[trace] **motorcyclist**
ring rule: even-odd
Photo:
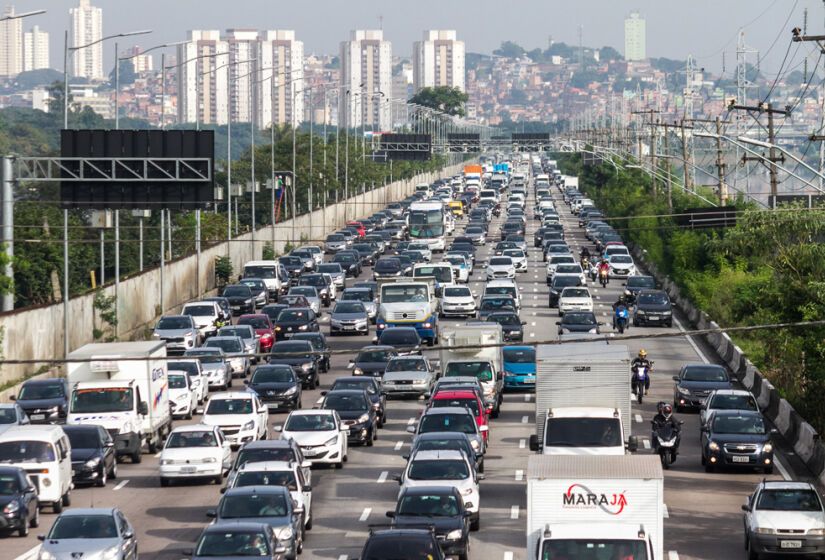
[[[586,245],[580,252],[580,259],[590,258],[591,254],[588,247]]]
[[[647,358],[647,354],[645,350],[641,349],[638,354],[633,360],[631,364],[631,368],[632,376],[631,380],[633,388],[635,389],[636,381],[635,379],[636,375],[636,369],[639,367],[645,367],[647,374],[645,378],[645,394],[647,395],[649,392],[650,377],[649,373],[652,368],[652,364]]]
[[[657,405],[657,413],[651,421],[652,439],[654,446],[654,450],[658,445],[658,440],[656,436],[663,428],[670,426],[674,434],[678,434],[680,431],[680,422],[676,420],[673,414],[673,409],[672,405],[661,400]]]
[[[607,259],[602,259],[598,267],[598,272],[601,277],[603,273],[609,284],[609,265]]]
[[[615,329],[617,325],[618,312],[620,308],[628,309],[628,304],[625,295],[620,295],[617,301],[612,306],[614,314],[613,317],[613,328]]]

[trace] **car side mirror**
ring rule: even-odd
[[[741,506],[741,510],[745,512],[750,512],[751,510],[751,509],[750,505],[746,504],[744,504]]]
[[[149,411],[147,402],[143,401],[141,401],[138,405],[138,414],[143,415],[148,415]]]
[[[303,460],[301,464],[301,468],[311,468],[312,464],[311,461],[307,460]]]
[[[416,428],[414,425],[410,425],[406,427],[406,431],[409,433],[414,434],[416,430]]]
[[[216,518],[217,516],[217,514],[215,510],[207,510],[205,515],[209,518]]]
[[[479,432],[484,433],[484,432],[488,432],[489,428],[489,426],[485,425],[478,427]]]
[[[561,321],[556,321],[556,325],[561,325]]]
[[[226,487],[222,487],[221,489],[220,487],[220,493],[223,494],[227,491],[227,488]]]
[[[395,518],[395,514],[396,515],[394,511],[387,511],[386,513],[386,517],[391,518]]]
[[[708,426],[701,426],[700,431],[708,434],[709,430]]]
[[[681,381],[680,380],[679,376],[672,376],[672,379],[677,382]]]
[[[37,491],[37,489],[33,486],[28,486],[30,487],[26,487],[24,491],[26,493],[36,493]]]
[[[406,460],[408,460],[410,456],[410,454],[408,453],[404,453],[403,455],[402,453],[402,458]]]
[[[104,447],[109,448],[113,448],[115,445],[114,441],[108,441],[104,443]]]
[[[775,428],[771,428],[773,429],[770,429],[769,434],[774,435],[779,433],[779,430]]]
[[[479,473],[476,478],[479,481],[485,480],[486,479],[486,475],[482,473]]]
[[[304,492],[311,492],[312,490],[312,486],[310,485],[305,485],[302,490]]]
[[[283,426],[279,425],[275,426],[273,426],[273,430],[276,432],[282,432],[283,430]]]
[[[636,436],[630,436],[628,440],[628,446],[627,444],[628,451],[632,452],[636,452],[638,449],[638,437]]]
[[[37,534],[37,539],[41,541],[45,541],[46,535],[44,534],[39,534],[38,536]]]
[[[193,556],[194,554],[194,550],[192,549],[185,549],[181,551],[182,554],[186,556]]]
[[[12,395],[8,398],[12,401],[16,401],[17,399],[18,398],[14,395]]]
[[[249,385],[249,381],[248,379],[244,379],[243,382],[244,385]]]
[[[399,484],[399,486],[402,482],[402,478],[401,474],[394,474],[389,477],[393,480],[398,482]]]

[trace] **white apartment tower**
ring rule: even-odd
[[[456,40],[456,30],[426,30],[422,41],[416,41],[413,46],[413,63],[414,87],[416,92],[425,87],[436,87],[443,86],[459,88],[462,92],[466,90],[465,85],[465,42]]]
[[[223,39],[227,42],[230,56],[229,77],[230,115],[232,122],[252,122],[255,112],[253,108],[257,106],[257,86],[256,81],[260,79],[256,71],[260,66],[258,58],[259,43],[257,30],[243,29],[228,29]]]
[[[229,45],[227,41],[222,40],[218,30],[190,30],[187,35],[187,43],[177,46],[177,71],[179,92],[178,109],[178,122],[225,125],[228,121],[229,109]]]
[[[257,117],[258,127],[269,127],[271,123],[280,124],[301,124],[304,120],[304,95],[300,93],[306,87],[303,83],[303,42],[295,40],[295,32],[291,30],[272,30],[264,32],[260,43],[260,50],[258,58],[260,70],[257,88],[260,109]],[[322,95],[322,91],[318,90],[317,95]]]
[[[23,71],[22,40],[22,23],[21,19],[11,19],[0,22],[0,76],[7,77],[13,77]],[[14,6],[7,6],[3,12],[3,17],[14,16]]]
[[[40,30],[39,26],[35,25],[31,31],[24,33],[23,40],[23,71],[29,71],[41,69],[46,69],[50,67],[49,60],[49,33]]]
[[[71,19],[70,38],[70,45],[76,47],[86,45],[102,39],[103,35],[102,9],[90,6],[90,0],[79,0],[78,7],[69,10]],[[74,51],[71,55],[72,76],[85,78],[89,80],[103,80],[105,77],[103,69],[103,43],[98,43],[89,47]]]
[[[625,60],[630,61],[646,60],[646,34],[645,21],[638,12],[632,12],[625,20]]]
[[[142,50],[139,46],[135,46],[128,49],[124,52],[123,56],[131,57],[130,59],[135,73],[139,74],[153,71],[153,59],[152,55],[142,54]]]
[[[353,30],[350,35],[350,40],[340,43],[340,73],[341,77],[340,106],[345,108],[342,123],[348,127],[370,127],[377,130],[386,131],[391,129],[392,61],[391,42],[383,40],[383,32],[379,30]]]

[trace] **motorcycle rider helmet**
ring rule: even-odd
[[[661,409],[661,413],[666,420],[670,420],[671,417],[673,413],[673,406],[668,403],[663,403],[663,405]]]
[[[668,404],[664,401],[659,401],[657,404],[657,411],[658,413],[663,415],[664,414],[663,411],[665,405],[667,405]]]
[[[643,349],[642,348],[639,352],[638,356],[643,359],[646,358],[647,354],[645,350]]]

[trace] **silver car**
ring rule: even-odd
[[[346,286],[346,276],[344,271],[340,264],[341,263],[324,263],[318,266],[317,272],[321,273],[328,274],[332,277],[333,283],[337,289],[343,290]]]
[[[339,233],[328,235],[325,241],[325,251],[328,253],[336,253],[341,250],[347,249],[351,243],[347,239],[345,236]]]
[[[262,307],[268,303],[268,289],[263,279],[257,278],[242,278],[239,283],[248,286],[252,292],[256,307]]]
[[[120,510],[116,508],[76,508],[63,511],[55,521],[48,534],[38,536],[42,543],[38,558],[53,560],[75,560],[80,558],[116,560],[138,560],[138,549],[135,530]]]
[[[310,307],[315,314],[319,316],[321,315],[321,298],[317,290],[314,286],[294,286],[289,289],[288,295],[301,295],[305,296],[309,303]]]
[[[432,393],[432,388],[436,378],[436,374],[429,362],[424,356],[400,356],[391,359],[388,363],[382,381],[382,389],[389,396],[413,395],[427,397]]]
[[[339,302],[353,300],[362,302],[372,323],[375,323],[377,314],[377,306],[374,300],[373,301],[371,290],[367,288],[348,288],[342,292],[338,299]]]
[[[192,316],[188,315],[172,315],[170,316],[162,316],[159,320],[153,332],[153,338],[165,341],[167,346],[167,352],[171,354],[175,352],[182,353],[189,349],[198,347],[201,343],[201,333]]]
[[[209,339],[204,346],[206,348],[220,348],[225,354],[233,356],[226,359],[233,376],[244,377],[248,375],[251,366],[249,357],[244,355],[238,355],[246,353],[243,339],[238,336],[216,336]]]
[[[200,361],[203,373],[206,377],[209,389],[226,389],[232,386],[232,378],[229,367],[224,357],[224,353],[222,349],[218,347],[206,348],[200,348],[187,351],[183,356],[196,358]]]
[[[219,337],[239,337],[242,339],[245,353],[250,355],[250,359],[252,363],[257,363],[258,359],[254,355],[260,353],[260,339],[256,334],[254,329],[251,325],[245,324],[239,324],[221,327],[216,335]]]
[[[20,425],[26,425],[30,423],[30,421],[27,415],[20,405],[16,403],[0,403],[0,434],[1,434],[13,426]]]

